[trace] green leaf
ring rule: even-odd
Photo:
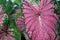
[[[14,3],[18,4],[20,7],[21,5],[23,1],[24,0],[14,0]]]
[[[15,18],[12,16],[10,16],[10,26],[9,27],[14,29],[13,33],[14,35],[15,40],[21,40],[21,32],[17,26],[15,22]]]
[[[6,8],[6,0],[0,0],[0,5],[4,8],[2,9]]]
[[[6,4],[6,0],[0,0],[0,5],[1,5],[5,6]]]
[[[16,21],[18,18],[23,16],[23,13],[21,12],[19,12],[15,18]]]
[[[6,26],[0,26],[0,30],[4,28]]]
[[[13,7],[13,5],[11,0],[8,0],[8,2],[6,8],[4,8],[4,11],[9,15],[14,14],[12,13]]]
[[[58,18],[58,31],[60,34],[60,18]]]
[[[35,0],[36,3],[39,4],[39,1],[41,0]]]
[[[21,33],[18,27],[13,23],[12,22],[10,26],[12,26],[10,27],[14,29],[13,33],[14,35],[15,40],[21,40]]]
[[[13,32],[15,40],[21,40],[21,33],[19,29],[15,24],[16,23],[11,23],[10,27],[11,25],[11,28],[15,29],[14,30]]]
[[[13,32],[16,40],[21,40],[21,34],[20,30],[18,30],[17,26],[15,29],[14,27],[14,32]]]
[[[5,21],[4,19],[3,23],[4,21],[3,25],[6,26],[9,24],[9,18],[5,17]]]
[[[55,13],[58,15],[60,15],[60,1],[56,1],[55,3],[57,6],[56,10],[55,8]]]

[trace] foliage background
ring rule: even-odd
[[[15,30],[13,31],[15,35],[14,36],[16,38],[16,40],[25,40],[24,35],[22,34],[22,32],[20,32],[18,28],[16,26],[14,21],[17,20],[18,17],[21,17],[23,14],[21,11],[20,14],[17,15],[15,19],[12,15],[17,9],[23,9],[21,8],[22,7],[22,3],[24,0],[13,0],[11,1],[11,0],[8,0],[8,4],[6,5],[6,0],[0,0],[0,6],[2,6],[3,7],[3,12],[6,12],[9,15],[9,19],[7,18],[7,20],[4,21],[4,25],[7,25],[8,24],[9,26]],[[58,31],[59,33],[58,33],[60,37],[60,0],[53,0],[55,5],[56,5],[55,12],[58,15],[59,18],[58,18]],[[39,0],[35,0],[36,3],[38,4]],[[35,1],[31,0],[31,3],[33,3]],[[11,18],[11,16],[13,17]],[[8,21],[10,21],[10,23]],[[13,26],[13,27],[10,26]],[[12,21],[12,20],[14,20]],[[12,25],[12,24],[14,24]],[[18,32],[18,33],[17,33]]]

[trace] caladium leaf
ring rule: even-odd
[[[57,27],[57,18],[58,18],[56,14],[54,12],[54,8],[53,10],[54,6],[51,2],[51,0],[41,0],[40,2],[40,6],[37,11],[37,8],[36,8],[30,3],[26,1],[25,0],[23,7],[24,5],[24,10],[23,10],[25,18],[26,30],[28,33],[32,38],[32,40],[59,40],[55,37],[57,37],[57,29],[56,31]]]
[[[6,14],[4,13],[3,15],[3,11],[1,6],[0,8],[0,30],[4,28],[8,23],[8,18]]]
[[[29,0],[32,4],[36,4],[39,5],[40,0]]]
[[[22,31],[26,28],[23,26],[25,26],[23,18],[18,18],[16,22],[17,25],[21,32]]]

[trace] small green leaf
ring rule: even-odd
[[[18,18],[23,16],[23,13],[21,12],[19,12],[15,18],[17,21]]]
[[[14,0],[14,3],[18,4],[20,7],[21,5],[23,1],[24,0]]]
[[[39,1],[41,0],[35,0],[36,3],[39,4]]]
[[[21,40],[21,34],[20,30],[17,29],[19,28],[14,28],[14,33],[13,31],[15,39],[17,40]]]

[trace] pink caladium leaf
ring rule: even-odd
[[[9,28],[7,27],[9,26],[4,26],[4,28],[3,26],[3,23],[5,19],[5,17],[9,17],[8,16],[7,14],[2,12],[2,10],[3,12],[2,7],[0,7],[0,28],[2,27],[3,27],[2,29],[0,29],[0,35],[0,40],[15,40],[15,38],[13,38],[13,33],[12,32],[13,30]]]
[[[23,31],[24,29],[24,22],[23,18],[18,18],[18,21],[17,19],[16,23],[18,27],[19,29],[20,27],[20,31]]]
[[[19,17],[16,21],[16,25],[17,25],[19,29],[20,27],[20,31],[23,31],[24,29],[24,18],[23,17]],[[19,8],[17,11],[16,9],[16,13],[14,15],[15,18],[21,11]]]
[[[24,11],[25,23],[26,31],[29,35],[30,36],[33,38],[30,40],[58,40],[57,37],[57,21],[58,17],[54,12],[54,5],[51,0],[41,0],[40,3],[40,7],[38,9],[30,3],[27,1],[26,0],[23,4],[24,8],[23,13]]]

